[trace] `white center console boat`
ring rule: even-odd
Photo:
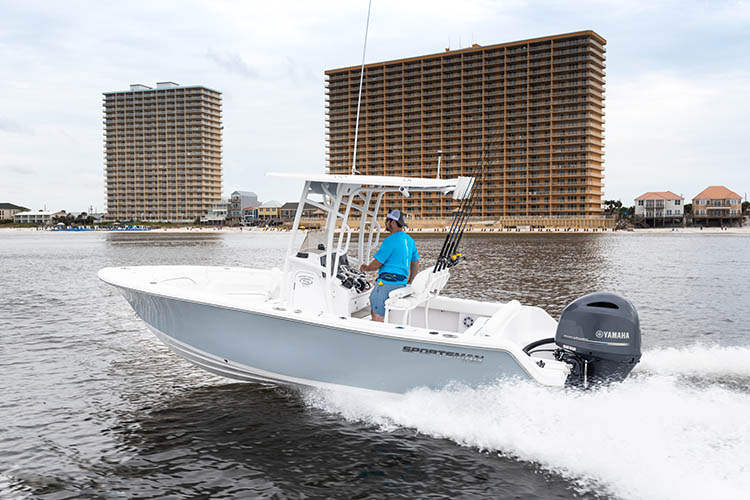
[[[476,387],[511,378],[530,379],[547,386],[586,386],[593,382],[624,379],[640,358],[640,331],[636,309],[623,296],[603,292],[582,297],[566,307],[559,323],[541,309],[512,301],[505,303],[458,299],[441,294],[453,266],[461,261],[457,248],[471,208],[474,179],[466,176],[453,179],[400,178],[358,175],[278,175],[305,181],[282,270],[187,266],[149,266],[104,268],[98,274],[102,280],[116,287],[156,336],[179,355],[206,370],[233,379],[335,388],[344,387],[398,393],[419,387],[440,388],[452,382]],[[412,284],[392,292],[386,304],[386,322],[370,321],[369,300],[371,285],[358,268],[369,260],[381,241],[380,207],[385,193],[408,195],[419,192],[436,192],[456,199],[460,207],[437,262],[418,273]],[[325,226],[319,233],[308,233],[302,246],[296,249],[303,211],[313,205],[326,213]]]

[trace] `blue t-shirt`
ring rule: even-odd
[[[388,282],[395,284],[407,284],[411,262],[419,260],[420,256],[418,252],[413,238],[404,232],[400,231],[390,235],[384,240],[374,258],[383,265],[379,268],[379,274],[390,273],[406,276],[406,279],[400,282]]]

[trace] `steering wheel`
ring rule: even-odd
[[[348,266],[341,266],[341,270],[345,272],[344,273],[357,278],[364,278],[367,274],[358,269],[354,269]]]

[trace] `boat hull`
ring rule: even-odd
[[[347,386],[376,391],[403,393],[418,387],[441,388],[456,382],[471,386],[480,386],[511,378],[527,379],[531,378],[510,352],[503,349],[483,348],[381,335],[359,331],[356,324],[361,320],[350,319],[346,327],[334,327],[260,312],[197,302],[118,287],[135,311],[159,338],[177,354],[206,370],[232,379],[327,387]]]

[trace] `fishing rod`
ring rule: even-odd
[[[479,188],[482,181],[478,180],[483,177],[484,169],[474,178],[472,185],[472,193],[467,208],[464,210],[459,223],[459,228],[454,237],[453,242],[449,245],[447,255],[449,258],[448,267],[451,267],[458,263],[459,259],[461,258],[461,254],[457,252],[460,242],[473,212],[474,207],[478,198]],[[477,189],[474,190],[475,185]]]
[[[446,238],[444,249],[439,258],[439,264],[438,271],[448,267],[452,267],[458,263],[461,256],[457,251],[461,239],[478,198],[479,185],[481,184],[481,178],[483,173],[483,169],[478,172],[476,168],[472,176],[473,180],[470,186],[471,192],[467,197],[463,199],[454,217],[454,222],[450,231]]]
[[[442,247],[436,263],[432,271],[435,272],[455,266],[461,259],[461,254],[457,253],[457,250],[478,198],[479,188],[483,182],[489,160],[492,141],[488,141],[484,151],[471,173],[472,181],[467,189],[471,190],[469,195],[462,198],[455,214],[448,233]]]
[[[473,188],[476,181],[475,175],[479,165],[483,160],[480,158],[472,171],[470,176],[473,180],[471,185],[468,186],[462,196],[448,232],[442,246],[437,263],[436,264],[435,270],[439,270],[438,267],[441,258],[444,258],[450,255],[450,249],[454,247],[452,244],[455,237],[456,233],[460,226],[461,220],[460,214],[464,212],[468,203],[469,196],[466,196],[466,193]],[[471,194],[475,193],[471,190]]]
[[[481,164],[481,168],[478,174],[473,173],[474,179],[471,187],[472,191],[472,197],[468,209],[463,218],[463,223],[449,254],[452,258],[452,262],[451,267],[459,262],[457,259],[460,254],[454,259],[453,256],[455,255],[461,240],[469,221],[478,198],[479,186],[483,184],[485,175],[490,161],[492,141],[488,141],[480,159]],[[499,139],[494,142],[499,143]]]
[[[474,188],[478,186],[477,175],[480,165],[484,163],[484,151],[482,156],[471,172],[472,182],[466,189],[471,189],[469,196],[464,193],[455,214],[448,233],[444,242],[433,272],[454,266],[459,256],[455,256],[452,263],[449,257],[453,255],[457,245],[458,234],[462,231],[462,226],[465,226],[465,217],[473,205],[472,203],[475,199],[477,190]]]

